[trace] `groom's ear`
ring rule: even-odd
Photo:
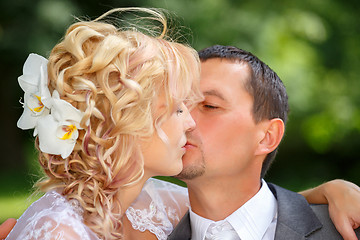
[[[263,133],[258,145],[258,147],[256,151],[256,155],[266,155],[271,152],[275,150],[279,145],[283,137],[285,129],[285,125],[283,121],[279,118],[275,118],[270,120],[266,120],[259,124],[262,124],[262,129]]]

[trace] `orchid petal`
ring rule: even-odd
[[[45,71],[42,71],[40,72],[41,76],[39,89],[41,98],[41,100],[46,107],[50,108],[51,106],[51,95],[48,86],[48,80],[47,69],[45,65]],[[42,67],[44,67],[43,65]]]
[[[37,77],[29,75],[22,75],[18,77],[18,81],[20,86],[24,92],[29,92],[34,93],[38,91],[38,86],[37,81],[38,81]]]
[[[17,123],[17,125],[19,128],[24,130],[34,128],[36,125],[37,120],[40,116],[47,115],[50,111],[44,107],[42,107],[40,100],[39,102],[39,97],[35,96],[34,95],[29,93],[25,93],[24,97],[25,101],[23,105],[24,111]]]
[[[22,114],[17,123],[17,127],[18,127],[21,129],[25,130],[34,128],[37,122],[38,116],[34,116],[32,113],[32,111],[28,108],[25,107],[24,110],[23,114]]]
[[[83,113],[79,110],[77,109],[68,102],[61,99],[60,98],[58,93],[55,89],[53,93],[52,114],[57,121],[69,121],[73,123],[77,128],[82,129],[79,124],[83,116]]]
[[[40,90],[39,87],[40,84],[46,84],[47,86],[47,59],[39,55],[35,54],[30,54],[26,60],[23,67],[23,75],[18,78],[18,81],[20,86],[23,90],[25,92],[30,92],[34,93]]]
[[[63,140],[58,137],[57,134],[59,132],[59,128],[64,128],[59,122],[54,119],[52,115],[46,115],[48,116],[41,117],[38,121],[38,123],[36,128],[38,132],[39,140],[39,144],[40,150],[46,153],[57,155],[61,155],[64,159],[68,157],[72,152],[75,145],[78,134],[77,129],[72,138],[67,139]]]
[[[41,67],[39,66],[45,65],[46,67],[47,63],[47,59],[37,54],[31,53],[28,57],[24,64],[23,69],[24,74],[31,73],[35,70],[33,69],[38,69]]]

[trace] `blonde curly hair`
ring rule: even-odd
[[[116,11],[124,11],[124,9],[114,9],[94,21],[79,21],[69,27],[62,41],[55,46],[49,56],[48,68],[49,88],[51,92],[57,90],[62,98],[84,113],[81,125],[84,129],[79,131],[79,135],[74,149],[68,158],[64,159],[60,156],[39,152],[39,161],[47,176],[37,184],[41,190],[60,189],[67,199],[77,199],[84,210],[84,222],[102,239],[121,239],[121,219],[126,209],[122,209],[117,194],[123,187],[136,183],[144,174],[143,160],[136,140],[151,136],[156,130],[158,121],[171,111],[175,103],[184,101],[194,104],[202,98],[199,86],[200,65],[197,52],[189,46],[177,43],[165,37],[167,19],[159,11],[152,9],[130,9],[146,13],[163,25],[163,31],[156,37],[150,36],[134,29],[123,30],[104,21],[105,17]],[[160,118],[154,119],[154,105],[160,92],[165,93],[167,109]]]

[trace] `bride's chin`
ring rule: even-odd
[[[180,158],[173,162],[173,167],[171,169],[171,173],[167,174],[169,176],[174,176],[178,174],[182,171],[183,167],[183,164],[181,156]]]
[[[182,154],[179,154],[177,158],[173,158],[171,161],[169,158],[164,160],[165,161],[158,161],[156,164],[148,165],[145,164],[144,169],[145,176],[151,176],[149,177],[158,176],[174,176],[180,173],[183,170]]]
[[[159,174],[161,176],[174,176],[178,174],[182,171],[183,168],[182,159],[177,159],[179,160],[174,161],[170,164],[167,165],[169,166],[164,166],[164,167],[161,172],[163,173]]]

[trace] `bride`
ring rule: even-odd
[[[201,101],[202,97],[199,88],[199,61],[196,51],[189,47],[175,42],[166,37],[167,26],[165,17],[158,10],[129,8],[111,10],[93,21],[79,21],[68,28],[62,41],[54,47],[47,59],[31,53],[24,64],[23,75],[19,77],[19,83],[24,92],[24,111],[18,122],[18,127],[22,129],[34,129],[35,143],[39,151],[39,163],[46,177],[37,183],[38,188],[46,194],[30,206],[18,220],[15,226],[6,239],[82,239],[86,240],[107,239],[130,239],[130,236],[140,236],[135,239],[165,239],[188,209],[188,198],[186,188],[163,181],[150,178],[154,176],[174,176],[182,170],[182,157],[185,152],[186,137],[185,133],[196,127],[187,107]],[[110,14],[126,11],[147,14],[162,26],[162,31],[156,36],[142,33],[134,28],[116,27],[108,22]]]
[[[18,122],[18,127],[22,129],[33,129],[39,151],[39,162],[46,175],[37,185],[46,194],[26,210],[17,223],[7,239],[122,239],[122,218],[125,211],[139,194],[146,180],[153,176],[161,175],[165,176],[176,175],[182,170],[182,156],[185,152],[186,137],[185,132],[195,127],[195,123],[191,117],[187,107],[201,99],[199,88],[199,61],[196,51],[189,47],[164,39],[167,30],[166,19],[155,9],[113,9],[93,21],[79,21],[68,28],[62,41],[53,48],[48,59],[35,54],[30,54],[23,67],[23,75],[19,77],[19,83],[24,92],[24,111]],[[122,29],[106,22],[108,16],[114,13],[123,11],[144,13],[161,24],[162,30],[159,36],[151,37],[133,29]]]

